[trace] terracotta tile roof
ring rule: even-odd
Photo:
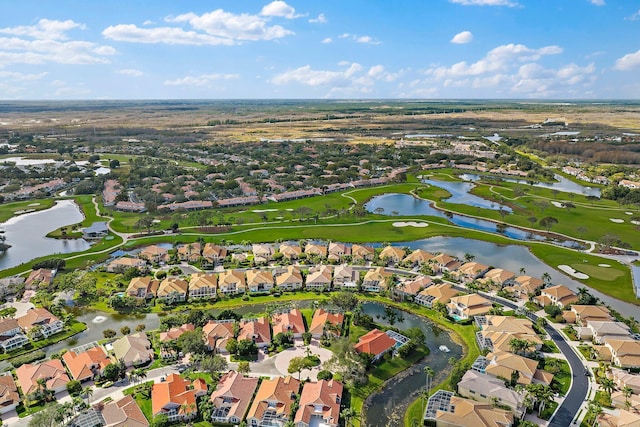
[[[245,339],[254,340],[257,344],[266,343],[270,343],[271,337],[270,327],[268,321],[263,317],[250,321],[242,320],[240,323],[240,332],[237,337],[238,341]]]
[[[308,243],[305,247],[304,251],[306,254],[315,255],[322,257],[326,257],[327,253],[327,248],[324,244],[320,244]]]
[[[314,383],[312,382],[305,383],[299,401],[299,408],[294,417],[294,421],[297,425],[302,422],[309,426],[312,416],[320,416],[325,424],[332,427],[338,425],[340,410],[340,403],[343,391],[343,384],[334,380],[327,381],[323,380]]]
[[[344,319],[344,313],[336,313],[328,312],[323,309],[317,309],[314,314],[309,331],[311,333],[315,336],[320,336],[323,332],[326,322],[339,326],[341,330]]]
[[[377,329],[375,329],[360,337],[358,342],[354,347],[358,353],[367,353],[377,356],[391,349],[396,345],[396,341],[394,340],[385,333]]]
[[[424,264],[428,262],[436,256],[422,249],[417,249],[408,255],[404,258],[403,262],[418,263]]]
[[[432,278],[425,276],[421,276],[412,280],[408,280],[404,282],[400,288],[400,290],[406,294],[413,295],[417,294],[422,290],[429,287],[432,283]]]
[[[285,377],[279,377],[263,380],[258,390],[247,415],[247,420],[253,419],[262,420],[266,411],[275,412],[275,418],[284,421],[289,419],[291,408],[300,389],[300,381],[290,376]]]
[[[458,268],[457,271],[459,274],[464,275],[471,277],[476,277],[480,275],[489,269],[489,266],[476,262],[467,262]]]
[[[105,404],[101,412],[106,424],[105,427],[148,427],[149,423],[142,411],[130,394],[117,401],[112,401]]]
[[[371,259],[374,257],[375,251],[373,247],[354,244],[351,250],[353,259],[363,259],[361,258]]]
[[[387,246],[380,252],[379,256],[381,259],[388,258],[399,260],[402,260],[405,256],[406,253],[405,250],[399,247],[393,246]]]
[[[4,319],[0,319],[0,335],[4,335],[5,333],[13,330],[20,327],[17,320],[13,318],[2,318]]]
[[[52,282],[54,275],[54,270],[41,268],[31,272],[25,281],[25,286],[29,287],[29,286],[38,282],[49,284]]]
[[[39,379],[46,379],[47,388],[52,389],[58,388],[62,385],[68,383],[70,380],[62,364],[61,360],[57,359],[52,359],[35,365],[29,364],[25,364],[16,369],[16,376],[24,395],[31,393],[39,388],[37,381]]]
[[[217,285],[217,277],[215,274],[199,273],[195,273],[191,275],[188,287],[190,293],[193,291],[204,288],[216,289]]]
[[[145,362],[153,359],[154,352],[145,332],[138,332],[138,333],[125,336],[117,340],[112,344],[115,356],[118,359],[123,359],[126,365],[129,366]]]
[[[230,322],[220,323],[213,320],[210,320],[203,328],[204,339],[210,349],[226,349],[226,342],[228,338],[233,337],[233,327],[234,323]]]
[[[453,396],[450,402],[453,409],[452,411],[437,410],[435,417],[438,423],[443,423],[443,425],[453,425],[461,427],[503,427],[513,425],[514,418],[512,412],[494,408],[491,404],[476,402],[472,400],[463,398],[457,396]]]
[[[276,276],[276,283],[278,286],[289,285],[297,285],[302,283],[303,279],[299,267],[295,266],[288,266],[283,273]]]
[[[211,395],[211,400],[214,406],[218,408],[225,406],[230,407],[227,416],[229,418],[234,416],[241,420],[243,419],[252,397],[258,385],[258,378],[246,377],[234,371],[230,371],[222,376],[215,391]]]
[[[301,334],[305,332],[304,319],[299,309],[294,309],[285,313],[276,314],[272,316],[273,335],[277,335],[279,333],[285,333],[290,331],[294,334]]]
[[[51,324],[59,320],[57,317],[44,308],[31,308],[22,316],[16,319],[18,323],[23,329],[27,330],[36,325],[45,325]]]
[[[4,408],[20,402],[20,397],[18,391],[17,386],[11,374],[10,373],[5,375],[0,376],[0,408]]]
[[[181,378],[177,373],[167,375],[166,380],[167,381],[153,384],[151,396],[152,404],[152,414],[155,416],[167,411],[172,405],[177,405],[178,409],[178,413],[187,416],[197,413],[196,396],[195,390],[191,389],[191,381]]]
[[[420,296],[433,296],[436,301],[447,304],[451,298],[458,294],[458,291],[453,288],[451,284],[445,283],[441,283],[443,284],[434,285],[427,288],[419,293]]]
[[[284,243],[280,245],[279,250],[285,258],[292,259],[297,259],[302,252],[302,251],[301,247],[297,244],[288,243]]]
[[[326,265],[322,265],[310,268],[309,273],[306,278],[306,284],[319,284],[330,285],[332,280],[333,274],[333,267]]]
[[[239,270],[225,270],[219,274],[218,283],[219,287],[223,287],[223,286],[232,284],[236,284],[237,288],[241,288],[242,289],[246,288],[245,273]]]
[[[157,297],[165,297],[173,293],[181,294],[186,296],[188,289],[189,285],[187,281],[175,277],[171,277],[163,280],[159,285],[157,293]]]
[[[246,282],[248,287],[257,286],[261,284],[274,285],[274,280],[273,275],[271,271],[267,270],[250,269],[246,271]]]
[[[102,346],[97,346],[78,354],[70,350],[64,353],[63,360],[71,373],[72,377],[76,380],[81,380],[93,378],[94,374],[100,372],[112,362]]]
[[[188,331],[194,331],[195,327],[193,324],[184,324],[179,327],[172,328],[167,331],[160,333],[159,340],[161,342],[167,342],[171,341],[176,340],[183,334]]]
[[[489,280],[493,281],[496,284],[502,284],[506,281],[514,278],[516,274],[510,271],[499,268],[495,268],[490,270],[484,274],[484,279],[488,281]]]
[[[131,279],[126,291],[128,295],[135,296],[140,295],[139,290],[143,290],[145,294],[149,293],[155,296],[157,292],[160,282],[156,280],[151,277],[136,277]]]
[[[227,248],[223,247],[210,243],[206,243],[202,251],[202,256],[209,258],[222,258],[226,257],[227,253]]]

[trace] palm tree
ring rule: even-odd
[[[604,377],[605,378],[601,378],[600,383],[601,388],[606,392],[609,398],[610,399],[611,399],[611,395],[613,391],[615,388],[615,382],[612,378]]]
[[[629,386],[625,386],[622,390],[622,392],[625,398],[625,406],[627,410],[630,408],[631,404],[630,399],[633,393],[633,388],[632,390]]]
[[[547,272],[546,272],[541,275],[542,279],[545,285],[547,285],[551,283],[552,279],[549,273]]]
[[[87,406],[91,405],[90,404],[90,399],[93,394],[93,389],[90,387],[88,386],[83,388],[80,394],[86,398],[87,400]]]
[[[591,422],[592,427],[596,426],[598,422],[598,417],[603,414],[603,410],[601,406],[601,405],[596,402],[590,402],[588,408],[587,416],[592,420],[592,424]]]
[[[433,369],[429,366],[425,366],[424,371],[426,375],[426,394],[423,398],[423,410],[422,412],[424,417],[424,413],[426,410],[426,400],[428,399],[430,392],[431,386],[431,382],[433,378],[435,373]]]
[[[342,410],[340,414],[342,418],[343,418],[345,423],[345,427],[349,427],[353,424],[351,423],[353,419],[357,418],[357,414],[353,409],[349,407]]]

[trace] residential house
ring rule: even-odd
[[[338,336],[340,337],[344,321],[344,314],[340,312],[325,311],[324,309],[317,309],[314,313],[309,331],[314,338],[319,338],[324,334]]]
[[[169,422],[184,422],[196,417],[198,411],[196,398],[200,395],[206,394],[206,384],[203,388],[196,389],[190,380],[182,378],[178,374],[174,373],[166,376],[166,381],[153,384],[151,393],[152,413],[154,417],[161,415],[167,416]]]
[[[177,251],[177,255],[180,261],[185,261],[194,263],[199,261],[201,256],[202,246],[199,242],[192,242],[194,243],[185,244],[178,246]]]
[[[612,321],[613,319],[608,308],[604,306],[596,305],[581,305],[575,304],[571,306],[571,310],[575,315],[576,320],[574,321],[579,325],[586,326],[588,321],[599,321],[603,322]]]
[[[327,254],[327,246],[321,243],[307,243],[305,246],[304,251],[307,255],[319,258],[326,258]]]
[[[377,267],[368,270],[365,275],[362,282],[362,290],[372,292],[379,292],[386,289],[388,284],[391,279],[393,275],[389,272],[383,267]]]
[[[231,261],[235,263],[243,263],[247,262],[249,258],[249,254],[245,252],[242,252],[238,253],[232,253],[231,256]]]
[[[218,280],[216,274],[204,273],[192,273],[188,286],[189,300],[204,299],[215,299],[217,296],[217,286]]]
[[[105,427],[149,427],[149,422],[144,415],[142,411],[134,399],[132,395],[128,395],[116,401],[111,401],[104,404],[101,411],[101,415],[105,422]]]
[[[21,400],[19,394],[17,386],[11,374],[12,373],[6,373],[0,376],[0,415],[12,411],[16,409]]]
[[[302,274],[298,266],[288,266],[285,270],[280,272],[276,273],[276,284],[280,289],[284,290],[288,290],[301,289],[303,285],[303,281]]]
[[[359,279],[359,275],[358,271],[351,266],[346,264],[342,264],[335,267],[333,277],[333,289],[346,289],[357,290],[358,286]]]
[[[490,351],[513,351],[510,344],[512,339],[525,340],[532,344],[528,351],[535,351],[541,349],[543,342],[533,328],[532,323],[529,319],[518,318],[511,316],[503,316],[487,315],[485,316],[476,316],[475,321],[480,327],[480,331],[476,332],[477,341],[481,349],[487,349]]]
[[[516,276],[513,272],[499,268],[495,268],[486,272],[483,277],[482,280],[483,283],[487,283],[501,288],[512,284]]]
[[[151,277],[135,277],[131,279],[126,291],[126,294],[131,297],[135,297],[139,298],[150,299],[155,297],[157,293],[160,281],[156,280]]]
[[[525,357],[508,352],[501,351],[489,352],[486,356],[479,356],[473,365],[472,369],[484,373],[500,378],[510,380],[514,372],[518,372],[518,378],[517,383],[525,386],[532,383],[538,383],[550,385],[553,378],[553,375],[538,368],[539,362]]]
[[[106,267],[106,271],[112,273],[123,272],[130,268],[135,268],[141,271],[146,267],[146,262],[143,260],[138,258],[122,257],[114,260],[109,263]]]
[[[230,371],[223,375],[219,381],[216,390],[212,393],[210,398],[214,408],[212,412],[212,422],[217,423],[228,423],[239,424],[245,417],[249,404],[258,385],[259,378],[250,377],[246,377],[234,371]]]
[[[246,271],[246,283],[249,293],[260,293],[269,292],[274,286],[274,280],[272,272],[267,270],[262,270],[252,269]]]
[[[436,256],[422,249],[417,249],[410,254],[405,257],[402,262],[405,264],[413,266],[418,266],[427,264]]]
[[[240,331],[236,340],[240,341],[246,339],[251,340],[260,348],[267,347],[271,341],[271,334],[269,322],[263,317],[253,319],[242,319],[240,322]]]
[[[60,359],[51,359],[38,364],[24,364],[17,368],[15,372],[18,384],[20,385],[23,395],[27,395],[42,388],[37,380],[44,380],[47,389],[54,391],[56,394],[66,390],[66,385],[70,380],[64,367]]]
[[[454,271],[462,265],[462,262],[451,256],[447,254],[440,253],[431,260],[431,264],[434,274]]]
[[[204,268],[210,268],[221,262],[227,255],[227,249],[224,247],[216,245],[212,243],[206,243],[202,251],[201,266]]]
[[[576,294],[564,285],[557,285],[552,287],[542,289],[540,295],[535,297],[534,301],[541,306],[554,305],[563,308],[568,306],[580,300]]]
[[[351,256],[351,247],[343,243],[335,242],[330,242],[328,249],[328,260],[334,263],[340,262],[347,256]]]
[[[467,262],[460,266],[456,271],[452,273],[452,276],[464,282],[471,282],[483,276],[490,268],[489,266],[476,262]]]
[[[246,417],[248,426],[283,427],[286,422],[290,420],[292,407],[300,390],[300,381],[290,376],[285,377],[276,377],[272,379],[266,379],[262,381]]]
[[[79,353],[73,350],[70,350],[64,353],[62,358],[70,373],[74,380],[82,382],[94,379],[95,376],[101,375],[106,367],[111,364],[111,360],[102,346],[96,346]]]
[[[414,300],[415,303],[431,308],[437,303],[448,304],[452,297],[458,294],[458,291],[454,289],[452,285],[448,283],[444,283],[431,286],[418,293]]]
[[[333,270],[332,266],[324,265],[319,265],[310,268],[309,273],[306,278],[305,288],[309,290],[330,290],[332,281],[333,274]]]
[[[389,245],[382,249],[378,257],[386,263],[391,263],[396,264],[401,262],[404,258],[406,254],[405,250],[399,247]]]
[[[581,339],[590,339],[597,344],[603,344],[606,339],[631,339],[631,332],[629,327],[625,323],[614,321],[593,321],[589,320],[586,327],[577,328],[578,336]]]
[[[640,413],[624,409],[619,409],[614,412],[604,412],[597,417],[597,425],[600,427],[636,427],[640,426]],[[640,183],[638,185],[640,188]]]
[[[158,264],[167,262],[169,258],[168,249],[156,245],[152,245],[143,249],[138,255],[138,257],[145,260],[150,263],[154,264]]]
[[[49,269],[42,268],[31,271],[24,283],[26,289],[36,289],[39,284],[49,285],[51,284],[56,273],[56,270]]]
[[[273,314],[271,321],[274,336],[280,333],[285,333],[289,332],[293,333],[294,338],[301,338],[305,330],[304,319],[302,314],[299,309],[294,309],[287,312],[277,313]]]
[[[28,334],[31,329],[38,328],[38,332],[35,336],[42,338],[46,338],[50,336],[63,331],[64,329],[64,323],[54,315],[44,308],[31,308],[22,316],[17,318],[17,321],[21,328]]]
[[[12,318],[4,318],[0,320],[0,346],[3,350],[6,353],[22,347],[29,342],[28,337],[22,333],[22,330],[17,320]]]
[[[237,270],[225,270],[219,274],[218,279],[218,284],[219,292],[225,295],[232,295],[244,293],[246,292],[246,286],[245,275],[243,271]]]
[[[301,247],[296,243],[282,243],[279,248],[279,252],[283,255],[283,257],[291,261],[299,258],[302,251]]]
[[[354,244],[351,249],[352,257],[353,262],[365,262],[372,261],[375,257],[375,251],[373,247]]]
[[[436,427],[513,427],[514,419],[513,413],[506,410],[494,408],[492,404],[480,402],[456,396],[451,392],[443,390],[439,390],[429,398],[425,415],[425,419],[432,421]]]
[[[189,284],[187,281],[176,277],[167,277],[160,284],[156,295],[159,300],[164,300],[168,302],[183,302],[187,300],[187,295]]]
[[[624,370],[616,368],[612,368],[611,372],[614,380],[618,388],[621,390],[627,387],[631,388],[634,394],[640,394],[640,375],[630,373]]]
[[[229,319],[231,320],[210,320],[203,328],[203,333],[205,342],[209,350],[218,353],[227,354],[226,346],[227,340],[234,337],[234,326],[235,320]]]
[[[102,221],[100,222],[96,222],[92,223],[89,227],[82,228],[82,232],[84,240],[94,240],[99,239],[108,235],[109,234],[109,230],[106,222]]]
[[[529,276],[523,275],[515,278],[510,286],[505,286],[504,291],[512,295],[516,298],[521,299],[528,300],[529,296],[535,295],[535,294],[539,288],[543,287],[544,283],[541,279]]]
[[[269,244],[252,244],[252,252],[254,256],[254,264],[266,264],[271,261],[275,252],[273,246]]]
[[[419,276],[416,278],[403,280],[397,288],[393,291],[405,297],[409,296],[414,297],[420,292],[425,289],[432,285],[432,279],[427,276]]]
[[[160,332],[159,337],[159,342],[163,343],[164,342],[169,342],[177,340],[181,336],[186,332],[190,332],[195,330],[195,324],[187,323],[177,327],[171,328],[167,331]]]
[[[631,189],[640,189],[640,182],[633,181],[625,179],[623,179],[619,181],[618,185],[621,186]]]
[[[610,350],[612,357],[612,363],[621,368],[626,369],[635,369],[640,368],[640,342],[638,341],[629,339],[625,340],[607,338],[605,341],[605,346]]]
[[[448,315],[457,320],[463,320],[471,318],[478,315],[483,315],[489,312],[492,307],[492,302],[476,293],[453,297],[447,305]]]
[[[112,343],[113,350],[116,360],[123,360],[126,367],[139,366],[146,364],[153,360],[154,354],[151,344],[145,332],[140,332],[124,336],[120,338]]]
[[[640,396],[636,394],[631,394],[631,396],[626,397],[622,391],[618,390],[611,393],[611,402],[614,408],[625,409],[636,413],[640,413]]]
[[[354,347],[357,353],[368,353],[372,355],[374,362],[378,360],[386,353],[393,350],[396,345],[396,341],[384,332],[374,328],[373,330],[362,336]]]
[[[492,376],[472,370],[468,370],[457,385],[457,392],[463,397],[469,398],[480,402],[499,405],[509,407],[516,417],[521,418],[525,412],[524,401],[525,395],[505,386],[505,382]]]
[[[295,427],[310,427],[314,426],[333,427],[338,427],[343,389],[343,384],[335,380],[320,380],[316,382],[309,382],[305,383],[299,400],[299,407],[294,418]]]

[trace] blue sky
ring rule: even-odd
[[[426,98],[640,99],[640,0],[289,0],[283,1],[225,0],[118,0],[98,1],[76,0],[23,0],[3,2],[0,15],[0,99],[183,99],[284,98]]]

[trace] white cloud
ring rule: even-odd
[[[596,6],[602,6],[606,5],[606,4],[605,0],[589,0],[591,4],[595,5]]]
[[[221,80],[228,80],[240,78],[239,74],[204,74],[197,76],[187,76],[182,78],[178,78],[174,80],[166,80],[163,85],[172,86],[203,86],[208,85],[214,81]]]
[[[85,25],[77,23],[71,20],[61,21],[56,20],[40,19],[36,25],[28,26],[19,26],[0,29],[0,33],[39,39],[58,40],[65,40],[69,38],[65,33],[70,30],[77,28],[82,29],[86,29]]]
[[[468,6],[503,6],[514,7],[518,5],[518,3],[507,0],[449,0],[453,3]]]
[[[39,80],[45,77],[49,72],[44,72],[33,74],[26,74],[18,72],[4,71],[0,71],[0,78],[9,81],[21,82],[22,81],[30,81]]]
[[[38,64],[50,63],[73,64],[86,64],[107,63],[111,62],[105,57],[115,55],[116,51],[112,46],[101,45],[91,42],[75,40],[69,40],[68,31],[75,29],[85,29],[84,25],[71,20],[61,21],[42,19],[37,24],[30,26],[21,26],[1,28],[0,34],[6,34],[11,37],[0,37],[0,68],[5,65],[15,63]]]
[[[329,37],[326,38],[321,41],[321,43],[326,44],[332,43],[333,41],[333,39]]]
[[[258,40],[272,40],[294,34],[292,31],[286,29],[279,25],[275,25],[269,26],[265,18],[256,15],[244,14],[235,14],[227,12],[221,9],[199,15],[192,13],[183,14],[175,17],[166,19],[168,22],[187,23],[191,25],[194,29],[203,31],[208,34],[214,36],[228,39],[253,41]]]
[[[318,18],[313,18],[309,19],[308,23],[319,23],[323,24],[329,22],[323,13],[321,13],[316,17]]]
[[[304,15],[296,15],[293,7],[289,5],[285,2],[280,0],[275,0],[262,8],[260,15],[264,16],[268,16],[283,17],[288,19],[292,19],[297,18]]]
[[[191,12],[175,16],[165,17],[166,22],[178,24],[186,24],[189,28],[184,28],[177,26],[169,26],[146,28],[141,28],[134,24],[120,24],[107,27],[102,33],[106,38],[118,41],[151,44],[161,43],[175,45],[234,45],[246,41],[273,40],[295,34],[279,25],[270,25],[267,20],[271,16],[283,16],[288,17],[294,10],[288,10],[286,3],[276,0],[263,8],[263,15],[235,14],[219,9],[199,15]]]
[[[640,19],[640,9],[634,13],[630,16],[625,18],[625,20],[634,21]]]
[[[628,71],[633,69],[640,68],[640,49],[634,53],[630,53],[625,55],[617,60],[614,69],[622,71]]]
[[[125,75],[135,77],[140,77],[144,75],[145,74],[141,71],[136,69],[123,69],[115,71],[118,74]]]
[[[462,31],[454,36],[450,41],[451,43],[458,44],[465,44],[470,43],[473,39],[473,34],[469,31]]]
[[[361,36],[353,34],[348,33],[344,33],[340,35],[339,34],[338,38],[343,39],[349,39],[358,43],[367,44],[377,45],[381,43],[373,38],[373,37],[366,35]]]

